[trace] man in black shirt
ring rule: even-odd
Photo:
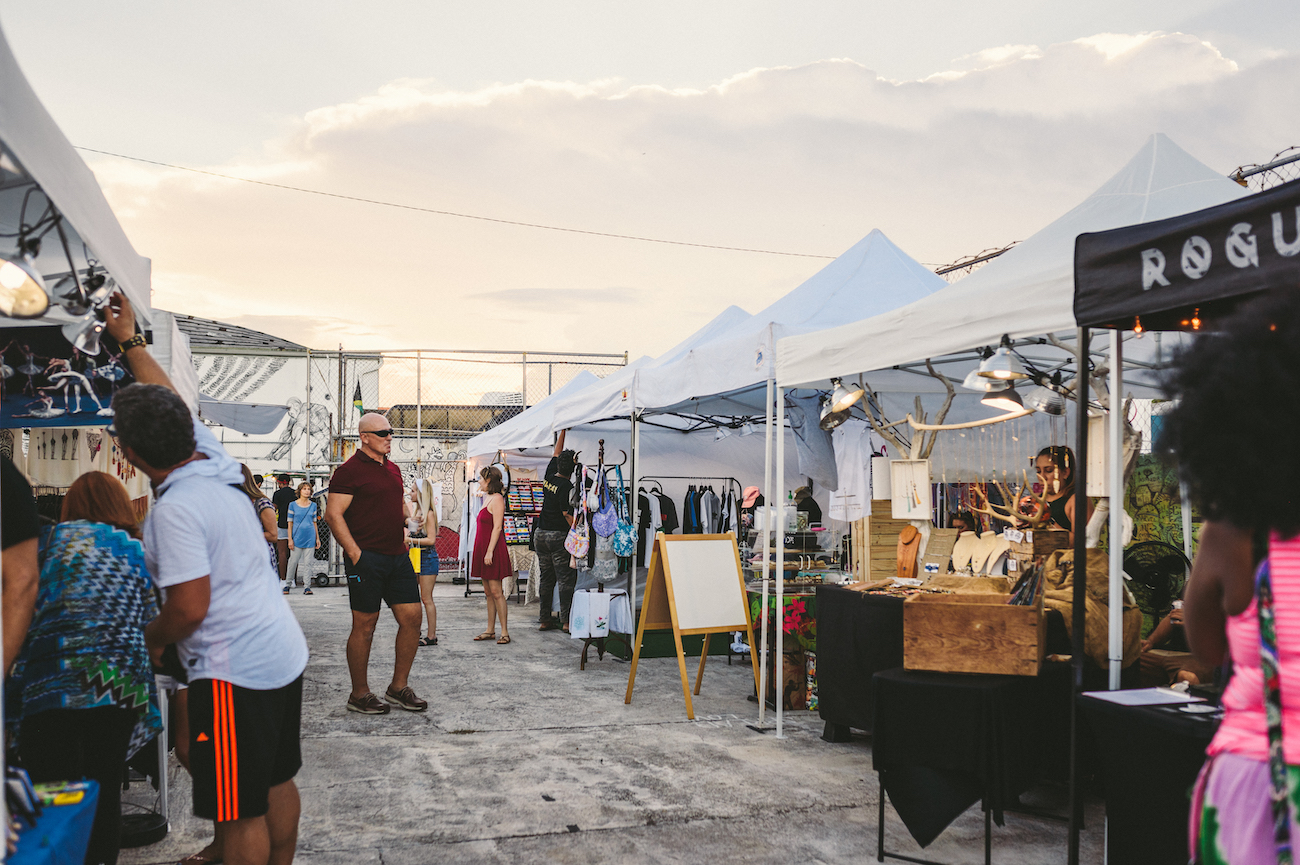
[[[39,526],[35,500],[28,482],[8,458],[0,456],[0,570],[0,604],[3,608],[3,669],[0,676],[7,674],[25,640],[37,598],[39,571],[37,551]]]
[[[575,455],[573,451],[563,449],[567,430],[560,432],[543,479],[543,503],[534,537],[534,547],[539,560],[540,630],[546,631],[561,628],[567,632],[570,608],[576,582],[576,571],[570,564],[570,554],[563,546],[573,521],[573,510],[570,500],[573,487],[571,479],[575,466]],[[553,598],[557,581],[560,588],[560,622],[555,621],[552,617]]]
[[[280,473],[276,475],[277,488],[272,497],[272,502],[277,512],[277,544],[276,548],[279,576],[282,584],[286,578],[289,553],[288,514],[288,507],[297,497],[296,491],[290,488],[290,478],[288,474]]]

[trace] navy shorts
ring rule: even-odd
[[[347,581],[351,610],[364,613],[379,613],[383,601],[391,608],[400,604],[420,604],[419,584],[409,555],[388,555],[362,550],[359,561],[354,565],[344,557],[347,564]]]

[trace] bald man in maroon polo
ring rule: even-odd
[[[358,424],[360,446],[356,453],[336,470],[330,481],[326,513],[327,523],[344,552],[353,628],[347,641],[347,658],[352,687],[346,709],[363,714],[387,714],[391,703],[409,711],[426,711],[427,702],[418,698],[407,680],[417,648],[422,617],[418,580],[411,563],[404,537],[404,485],[400,469],[390,460],[392,428],[385,416],[372,412],[363,416]],[[398,624],[393,678],[382,701],[369,690],[368,665],[374,631],[382,602],[387,603]]]

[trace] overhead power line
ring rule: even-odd
[[[617,239],[727,251],[831,260],[834,256],[751,248],[745,248],[630,235],[527,222],[445,210],[373,199],[241,177],[86,147],[75,146],[82,151],[151,165],[284,190],[423,213],[523,227]]]

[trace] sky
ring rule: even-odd
[[[83,152],[138,252],[152,258],[156,307],[232,321],[322,348],[445,348],[662,353],[732,303],[756,313],[877,227],[920,262],[937,265],[1024,238],[1079,202],[1125,163],[1152,132],[1165,132],[1198,159],[1225,173],[1300,142],[1300,16],[1281,0],[1151,0],[1143,3],[920,0],[913,2],[553,2],[223,3],[0,0],[0,25],[34,89],[73,144],[168,164],[414,207],[606,233],[795,253],[787,256],[642,242],[467,219],[287,191]]]

